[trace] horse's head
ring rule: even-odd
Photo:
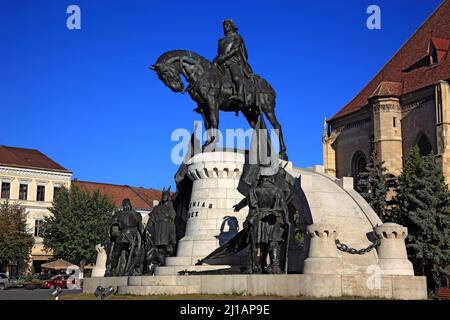
[[[150,69],[156,72],[160,80],[168,87],[173,91],[177,93],[182,92],[184,88],[184,84],[181,79],[179,71],[174,67],[168,64],[157,63],[157,64],[151,66]]]

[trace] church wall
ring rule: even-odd
[[[336,139],[332,145],[336,153],[336,176],[339,178],[352,175],[352,158],[357,151],[363,152],[368,162],[370,157],[373,132],[371,116],[367,109],[362,112],[358,112],[357,116],[348,117],[339,123],[335,133],[336,135]]]
[[[405,159],[412,148],[417,144],[419,136],[422,133],[426,135],[430,142],[434,153],[437,151],[436,126],[436,117],[435,106],[434,87],[411,95],[402,100],[402,110],[403,108],[402,123],[403,153]]]
[[[402,163],[411,149],[416,145],[421,134],[425,134],[431,145],[433,153],[441,159],[445,178],[450,182],[450,171],[447,167],[450,162],[448,154],[446,127],[442,129],[442,123],[447,124],[445,120],[436,118],[437,107],[439,103],[440,112],[444,115],[450,114],[449,99],[446,99],[450,91],[448,83],[443,83],[440,91],[436,92],[436,85],[402,96],[400,100],[401,109],[400,124],[396,124],[401,130],[400,145],[389,144],[388,152],[384,152],[384,156],[390,159],[383,158],[383,153],[378,152],[386,163],[392,160],[392,154],[403,155]],[[352,159],[357,151],[362,151],[365,155],[368,162],[373,147],[381,148],[380,142],[386,144],[393,140],[385,135],[391,136],[387,126],[392,126],[392,117],[398,114],[383,114],[386,118],[374,119],[374,105],[369,104],[359,111],[339,119],[329,122],[332,128],[331,135],[325,139],[324,147],[331,147],[334,153],[329,153],[335,159],[327,159],[328,167],[334,160],[336,168],[336,177],[352,176]],[[400,162],[398,172],[392,172],[399,175],[402,166]],[[390,149],[394,147],[399,148],[398,152]],[[437,104],[436,96],[440,97]],[[378,132],[374,132],[377,127]]]

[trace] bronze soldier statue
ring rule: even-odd
[[[176,243],[176,231],[175,224],[176,212],[173,206],[170,195],[170,186],[167,190],[163,190],[161,201],[157,206],[155,206],[150,214],[149,220],[145,228],[146,242],[146,266],[151,274],[155,266],[160,266],[165,265],[165,258],[174,254]]]
[[[143,248],[142,244],[143,228],[141,215],[132,209],[132,205],[129,199],[122,200],[122,209],[114,214],[109,227],[110,247],[108,254],[106,276],[141,275],[143,264]]]
[[[238,204],[234,206],[234,210],[238,211],[249,205],[249,213],[244,224],[244,228],[249,228],[250,244],[250,264],[249,273],[264,273],[279,274],[283,273],[280,267],[282,258],[280,252],[280,245],[286,240],[283,236],[285,228],[287,227],[289,222],[288,215],[288,210],[283,191],[275,184],[273,176],[265,176],[261,175],[257,186],[250,189],[249,194]],[[270,258],[270,266],[267,268],[267,257],[268,253]],[[258,249],[260,252],[260,256],[258,260]]]
[[[235,24],[231,19],[228,19],[223,22],[224,37],[219,40],[217,57],[214,59],[214,63],[220,67],[225,67],[229,72],[236,89],[236,95],[230,97],[230,100],[235,100],[241,104],[245,104],[244,83],[245,77],[249,79],[253,73],[252,69],[248,63],[248,56],[246,47],[243,39],[238,32],[238,29]]]

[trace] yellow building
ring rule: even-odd
[[[0,201],[8,200],[11,202],[17,202],[24,207],[27,215],[27,225],[30,233],[34,234],[35,242],[31,255],[31,262],[36,270],[40,269],[40,265],[52,258],[52,253],[43,251],[43,240],[40,236],[40,224],[43,219],[51,214],[49,210],[52,204],[55,192],[62,186],[70,188],[72,173],[37,150],[3,146],[0,145],[0,182],[1,188]]]

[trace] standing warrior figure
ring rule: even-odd
[[[157,206],[155,206],[150,214],[149,220],[145,228],[146,242],[146,264],[151,273],[153,273],[153,269],[155,265],[165,265],[165,258],[168,256],[173,254],[176,246],[176,233],[175,222],[176,212],[173,206],[170,195],[170,186],[167,190],[163,190],[161,201]]]
[[[223,67],[230,72],[231,77],[236,89],[236,95],[231,97],[230,100],[234,100],[241,104],[245,104],[244,85],[244,77],[249,78],[251,77],[253,73],[252,69],[248,63],[248,56],[246,47],[242,37],[238,33],[238,29],[235,24],[231,19],[228,19],[223,22],[224,37],[219,40],[218,49],[218,56],[214,59],[214,63],[220,67]]]
[[[238,204],[233,207],[236,212],[249,205],[249,213],[244,223],[244,227],[250,227],[250,268],[249,272],[254,273],[265,273],[278,274],[283,273],[279,266],[282,258],[280,254],[280,245],[286,240],[283,236],[285,228],[288,227],[288,208],[285,200],[283,191],[275,184],[273,176],[265,176],[261,175],[257,186],[250,189],[249,194]],[[270,258],[270,267],[267,269],[267,257],[268,253]],[[258,262],[258,250],[260,250],[260,258]]]
[[[143,228],[141,215],[132,209],[131,201],[125,198],[122,202],[122,209],[114,214],[111,221],[109,229],[109,234],[111,245],[108,254],[108,259],[106,273],[107,276],[140,275],[142,271],[143,249],[142,244]]]

